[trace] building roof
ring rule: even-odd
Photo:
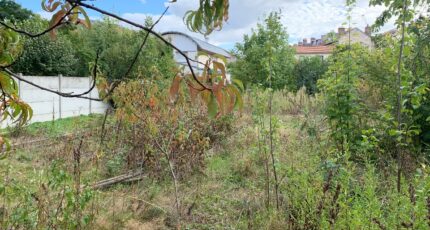
[[[398,30],[395,28],[393,29],[392,29],[382,33],[382,35],[387,35],[394,36],[398,34]]]
[[[194,42],[195,42],[199,50],[203,50],[211,53],[218,54],[229,58],[233,56],[227,51],[217,46],[211,44],[207,42],[191,36],[181,32],[171,31],[168,32],[162,33],[163,37],[165,35],[181,35],[186,37],[190,39]]]
[[[294,46],[296,51],[296,54],[331,54],[334,48],[334,46],[318,45],[320,46]]]

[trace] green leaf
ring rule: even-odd
[[[41,5],[41,6],[44,11],[48,11],[47,10],[45,6],[46,0],[42,0]]]
[[[91,28],[91,21],[88,15],[84,9],[80,7],[78,8],[80,12],[81,12],[84,17],[85,21],[85,23],[80,22],[82,23],[80,24],[84,24],[87,28]]]
[[[232,81],[238,88],[239,86],[240,91],[243,92],[244,92],[244,86],[242,82],[243,81],[241,81],[238,79],[233,78]]]
[[[215,118],[217,116],[218,110],[218,106],[216,98],[212,92],[210,98],[208,105],[208,114],[210,118]]]
[[[390,129],[388,132],[390,136],[399,136],[397,135],[401,134],[401,132],[395,129]]]

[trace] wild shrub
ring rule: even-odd
[[[297,88],[293,80],[294,56],[294,51],[288,43],[288,34],[286,29],[281,22],[281,12],[271,12],[264,20],[263,22],[258,24],[256,28],[253,30],[251,35],[245,35],[243,38],[243,44],[237,43],[235,56],[236,55],[238,60],[230,64],[229,68],[231,71],[232,75],[244,82],[247,86],[256,85],[260,85],[267,88],[272,88],[277,90],[287,88],[291,90]],[[270,55],[272,59],[272,69],[267,68],[267,59]],[[271,86],[269,86],[268,75],[273,74]],[[274,48],[268,48],[270,42]]]
[[[335,149],[340,152],[345,152],[346,148],[345,144],[347,144],[355,151],[361,140],[361,131],[367,127],[368,123],[367,117],[364,116],[365,112],[358,89],[360,82],[360,77],[364,71],[361,67],[360,62],[367,51],[359,45],[352,45],[351,49],[345,46],[338,47],[329,61],[330,64],[328,70],[324,76],[318,83],[324,98],[324,104],[323,113],[327,118],[331,130],[330,133]]]
[[[203,105],[199,102],[192,104],[189,97],[184,88],[180,88],[176,105],[171,104],[169,94],[163,82],[161,85],[151,80],[137,80],[120,85],[116,90],[113,96],[117,108],[115,112],[116,119],[122,123],[119,139],[115,140],[118,145],[113,145],[111,149],[106,149],[111,156],[109,162],[118,162],[116,155],[121,151],[123,156],[122,171],[129,169],[141,169],[157,178],[163,178],[168,172],[167,162],[161,150],[167,150],[169,160],[174,166],[178,178],[184,178],[192,172],[201,171],[204,167],[205,151],[215,143],[220,142],[232,132],[234,118],[228,115],[215,119],[210,119],[204,109]]]
[[[362,67],[366,72],[362,79],[358,89],[362,103],[367,114],[369,127],[362,131],[362,146],[369,152],[378,153],[369,156],[375,160],[380,156],[389,157],[395,157],[396,148],[401,147],[404,157],[412,159],[411,163],[421,161],[425,158],[426,140],[426,131],[427,123],[425,121],[429,115],[427,109],[427,104],[429,93],[429,81],[426,77],[420,76],[421,70],[421,65],[419,59],[411,60],[407,58],[405,61],[410,63],[410,65],[401,65],[401,92],[402,97],[401,110],[398,112],[398,95],[395,90],[397,87],[392,79],[396,78],[396,74],[393,70],[397,67],[397,60],[396,56],[399,52],[400,46],[396,37],[385,37],[383,39],[385,46],[383,49],[374,51],[363,57]],[[419,44],[415,45],[410,41],[417,39],[414,34],[406,34],[405,38],[407,41],[406,46],[407,50],[412,50],[411,56],[418,55],[422,51],[415,50]],[[396,120],[400,113],[401,123]]]

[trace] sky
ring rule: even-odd
[[[346,13],[345,0],[230,0],[230,18],[221,31],[216,31],[207,37],[209,42],[229,50],[233,48],[236,43],[242,41],[244,34],[250,34],[253,27],[269,13],[275,10],[281,10],[282,14],[282,22],[290,35],[289,42],[294,44],[303,39],[313,37],[320,38],[322,35],[335,30],[346,23]],[[168,13],[164,16],[161,22],[155,28],[158,32],[173,31],[185,32],[191,35],[203,39],[202,35],[188,31],[182,19],[185,13],[189,10],[197,8],[199,0],[179,0],[175,3],[171,3],[167,0],[93,0],[87,2],[100,8],[117,14],[130,20],[143,24],[144,20],[148,15],[157,19],[165,9],[166,6],[170,6]],[[357,0],[357,3],[352,12],[352,26],[357,27],[363,30],[367,23],[371,25],[384,9],[382,6],[374,7],[370,7],[368,0]],[[45,12],[41,9],[40,0],[15,0],[21,5],[49,19],[49,13]],[[95,11],[86,10],[92,20],[98,20],[103,17]],[[393,22],[390,22],[380,30],[385,31],[394,28]]]

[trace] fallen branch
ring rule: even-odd
[[[131,172],[107,179],[97,182],[89,187],[93,188],[91,189],[104,189],[119,183],[130,183],[138,181],[143,179],[146,176],[144,176],[142,171],[138,171],[136,172]]]

